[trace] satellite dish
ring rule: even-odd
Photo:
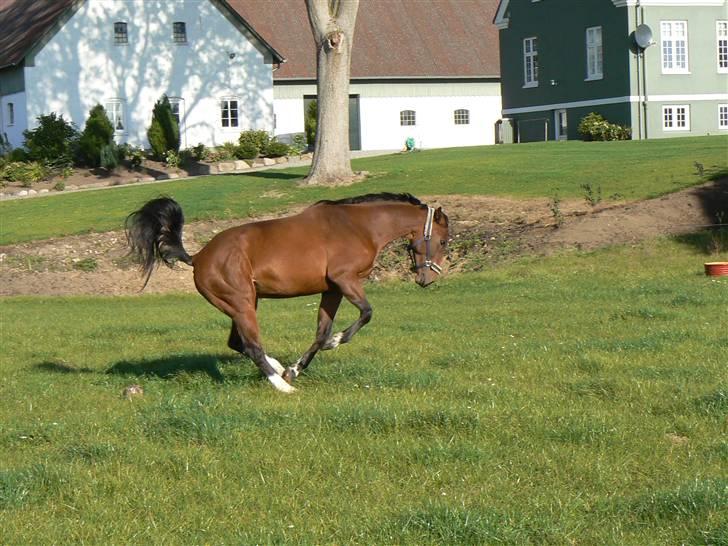
[[[639,48],[644,50],[651,45],[655,43],[652,38],[653,36],[651,28],[645,24],[640,24],[636,29],[634,33],[634,40],[636,44]]]

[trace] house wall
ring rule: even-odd
[[[718,128],[718,104],[728,104],[728,72],[719,73],[717,57],[716,24],[718,20],[728,21],[728,12],[724,1],[722,5],[680,6],[646,6],[640,10],[634,10],[632,17],[638,22],[643,22],[651,27],[655,44],[645,50],[647,105],[647,137],[652,138],[714,134],[727,131]],[[661,35],[661,21],[686,21],[688,30],[688,73],[664,73],[662,66]],[[685,130],[664,130],[662,120],[662,107],[666,105],[688,105],[690,109],[690,128]]]
[[[599,112],[612,122],[630,125],[629,109],[614,105],[629,102],[629,55],[628,22],[626,9],[616,9],[611,0],[591,0],[587,2],[568,0],[550,0],[542,2],[527,0],[509,0],[509,27],[500,30],[501,73],[504,115],[515,120],[521,142],[543,140],[545,132],[549,139],[554,139],[554,110],[567,109],[567,137],[571,139],[579,138],[577,128],[580,118],[592,111]],[[586,28],[602,26],[603,75],[601,79],[587,80]],[[530,86],[525,84],[523,42],[528,37],[536,37],[538,41],[538,85]]]
[[[373,83],[351,82],[349,93],[359,95],[361,150],[394,150],[403,148],[407,138],[413,137],[418,148],[435,148],[495,144],[495,123],[499,119],[501,107],[500,86],[497,81],[480,82],[449,82]],[[276,121],[275,135],[287,135],[304,131],[304,96],[316,95],[316,86],[312,84],[286,84],[276,83],[274,89]],[[400,114],[401,110],[414,110],[416,114],[416,126],[400,126]],[[453,122],[455,109],[467,109],[470,113],[468,125],[457,125]]]
[[[272,73],[262,48],[256,48],[253,37],[244,35],[210,0],[179,0],[174,2],[158,0],[86,0],[54,36],[26,58],[27,119],[34,120],[38,115],[53,112],[62,113],[82,128],[90,110],[97,103],[105,104],[109,99],[119,99],[123,104],[126,130],[117,135],[117,141],[148,147],[146,135],[155,101],[163,94],[183,100],[181,119],[182,146],[191,146],[201,142],[210,145],[236,140],[241,129],[273,129]],[[239,128],[227,129],[222,128],[219,101],[228,97],[237,99],[239,104]],[[184,46],[172,41],[172,24],[176,21],[186,22],[187,42]],[[114,44],[114,23],[118,21],[128,22],[128,44]]]
[[[12,148],[20,147],[24,141],[23,132],[28,128],[25,114],[26,108],[26,96],[25,91],[11,94],[0,96],[0,132],[6,137]],[[8,112],[9,104],[13,104],[14,116],[14,122],[11,125]]]
[[[23,141],[22,132],[27,129],[26,102],[24,90],[23,67],[10,67],[0,71],[0,135],[6,137],[12,147],[17,147],[21,145]],[[14,115],[11,121],[9,114],[9,105],[12,104]]]
[[[568,120],[568,139],[580,138],[577,129],[580,119],[589,112],[598,112],[611,122],[631,126],[634,138],[653,138],[709,134],[727,131],[718,127],[718,106],[728,104],[728,74],[718,72],[717,64],[716,21],[728,19],[725,0],[696,0],[692,2],[642,0],[640,8],[634,0],[591,0],[587,3],[568,0],[552,0],[536,2],[529,0],[509,0],[508,5],[508,27],[500,29],[500,42],[504,116],[514,119],[517,128],[516,135],[523,142],[555,138],[554,114],[557,109],[566,109]],[[688,23],[689,72],[685,74],[663,74],[659,23],[664,20],[682,20]],[[602,26],[604,75],[602,79],[587,82],[585,30],[593,26]],[[537,86],[524,86],[523,39],[532,36],[538,37],[539,77]],[[663,130],[662,110],[664,105],[690,105],[690,128],[683,130]],[[656,44],[646,49],[643,65],[633,44],[631,34],[640,22],[651,26]]]

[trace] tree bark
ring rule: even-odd
[[[332,185],[348,181],[355,177],[351,167],[349,141],[349,94],[350,64],[355,22],[360,0],[306,0],[308,15],[317,51],[317,93],[318,109],[314,156],[310,171],[303,183],[311,185]]]

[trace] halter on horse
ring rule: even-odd
[[[199,292],[212,304],[233,320],[227,345],[252,359],[274,387],[283,392],[295,391],[290,384],[309,364],[318,351],[332,349],[351,340],[358,330],[371,320],[372,309],[366,298],[362,284],[372,270],[377,254],[391,241],[403,237],[409,240],[408,251],[412,259],[417,283],[423,287],[429,285],[441,274],[449,237],[449,219],[443,211],[423,204],[410,194],[380,193],[333,201],[320,201],[295,216],[246,224],[220,232],[193,257],[188,254],[182,244],[183,213],[181,207],[171,198],[161,198],[150,201],[129,216],[126,221],[127,237],[132,252],[139,260],[147,282],[156,265],[161,262],[171,267],[179,260],[193,267],[195,284]],[[285,298],[322,293],[318,316],[318,328],[313,344],[294,365],[286,369],[277,360],[266,355],[262,347],[256,313],[259,298]],[[343,297],[360,310],[359,318],[344,331],[331,335],[334,318]]]

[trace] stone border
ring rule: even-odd
[[[277,158],[261,158],[253,160],[240,160],[222,161],[215,163],[197,163],[187,171],[182,173],[177,172],[163,173],[155,177],[147,176],[140,176],[126,180],[102,181],[77,186],[72,184],[66,185],[65,189],[60,191],[45,189],[36,190],[31,188],[12,193],[0,192],[0,201],[40,196],[65,194],[70,192],[99,189],[172,180],[178,179],[182,180],[202,176],[210,176],[224,174],[233,174],[258,171],[276,167],[299,166],[310,164],[314,154],[309,153],[298,156],[292,156]]]

